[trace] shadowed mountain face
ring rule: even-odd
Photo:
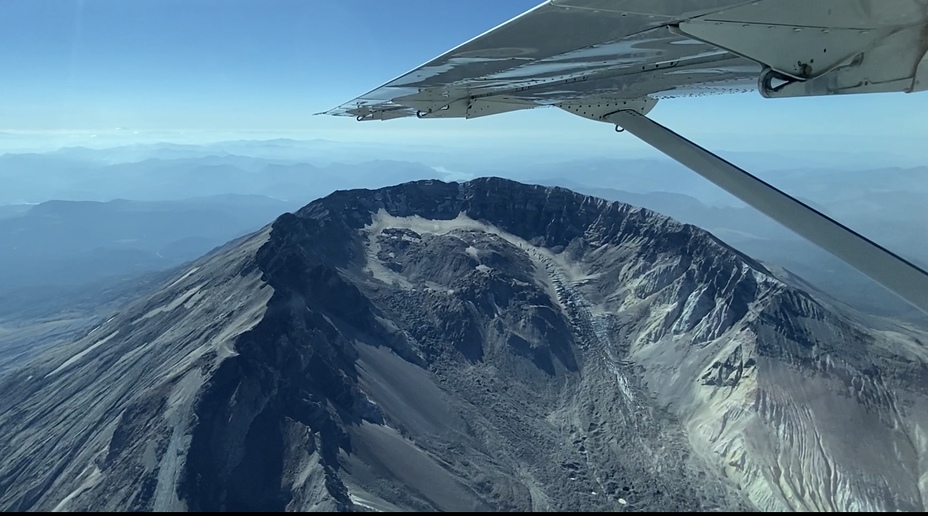
[[[0,456],[0,507],[9,510],[353,510],[733,510],[737,509],[924,510],[928,484],[925,452],[928,427],[928,335],[903,326],[864,327],[777,280],[769,271],[700,230],[648,211],[556,189],[486,178],[462,184],[425,181],[374,191],[338,192],[206,256],[71,345],[48,352],[0,380]]]

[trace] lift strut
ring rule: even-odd
[[[609,115],[607,121],[624,129],[758,210],[859,270],[922,311],[928,314],[928,272],[809,206],[636,111],[623,110]]]

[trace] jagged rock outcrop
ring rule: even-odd
[[[74,345],[53,351],[0,379],[0,456],[0,507],[9,510],[521,510],[730,510],[735,509],[924,510],[928,476],[925,460],[928,421],[928,338],[924,332],[888,322],[880,329],[857,322],[776,279],[768,270],[702,231],[641,208],[493,178],[461,184],[424,181],[373,191],[337,192],[199,260],[150,296],[120,311]]]

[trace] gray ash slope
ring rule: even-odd
[[[556,189],[483,178],[467,183],[416,182],[375,191],[339,192],[279,219],[270,227],[209,254],[146,298],[128,306],[75,344],[47,353],[0,380],[0,508],[27,510],[396,510],[707,510],[718,509],[923,510],[928,489],[928,335],[904,326],[865,327],[776,279],[767,270],[702,231],[648,211]]]

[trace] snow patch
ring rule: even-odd
[[[385,512],[375,507],[370,501],[369,501],[349,491],[349,498],[353,504],[364,508],[372,512]]]
[[[193,268],[187,272],[168,286],[167,289],[170,289],[182,282],[200,269],[200,267],[198,266]]]
[[[97,467],[93,465],[93,470],[80,486],[68,495],[52,509],[52,512],[61,512],[68,511],[68,504],[79,495],[95,486],[103,477],[101,470]]]
[[[203,285],[199,285],[192,288],[176,299],[167,305],[153,309],[144,315],[135,322],[140,322],[151,318],[159,314],[170,312],[185,304],[199,292]]]
[[[118,334],[120,330],[116,330],[111,334],[95,343],[86,349],[73,356],[51,372],[46,375],[45,378],[52,376],[60,372],[79,361],[88,354],[101,346],[110,340]]]
[[[97,326],[90,331],[87,335],[91,335],[96,332],[101,328],[112,321],[117,317],[113,316],[108,319],[103,323]]]

